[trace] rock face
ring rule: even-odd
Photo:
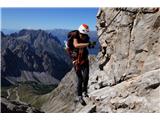
[[[46,95],[42,96],[45,98],[47,98],[47,102],[43,105],[41,109],[46,112],[74,112],[76,107],[75,99],[76,97],[76,79],[77,81],[76,75],[74,70],[73,69],[68,73],[67,73],[65,77],[62,80],[57,88],[50,93]]]
[[[104,9],[100,9],[97,15],[97,28],[99,39],[101,45],[102,51],[99,53],[98,58],[99,66],[100,70],[93,71],[94,76],[90,75],[90,86],[89,90],[94,101],[98,103],[97,110],[99,112],[160,112],[160,98],[159,93],[160,87],[160,27],[159,22],[160,12],[158,8],[143,8],[135,9],[129,8],[115,9],[102,8]],[[112,21],[112,20],[116,14],[117,17]],[[106,30],[105,28],[110,23]],[[111,20],[112,22],[110,25]]]
[[[21,103],[16,101],[10,101],[4,98],[1,98],[1,109],[2,107],[1,112],[4,113],[42,113],[42,111],[38,110],[33,107],[32,107],[29,105],[25,103]]]
[[[132,9],[126,8],[128,9],[120,9],[121,11],[104,33],[101,35],[99,40],[101,44],[102,50],[99,54],[100,62],[100,67],[108,77],[106,80],[110,84],[118,83],[118,82],[122,81],[121,77],[125,76],[128,77],[137,76],[153,70],[159,69],[160,67],[160,51],[159,53],[160,47],[160,30],[159,21],[160,13],[158,9]],[[105,26],[107,26],[112,19],[117,13],[119,9],[100,9],[99,13],[97,15],[97,23],[98,35],[100,35],[105,28],[100,24],[105,21]],[[106,60],[108,57],[108,63],[104,64],[103,64]]]
[[[62,46],[59,44],[60,42],[57,38],[50,34],[49,34],[42,30],[29,30],[23,29],[18,33],[14,33],[9,35],[5,35],[1,32],[2,42],[2,62],[1,60],[2,66],[1,72],[2,74],[2,86],[10,84],[15,84],[15,82],[29,81],[33,81],[38,83],[47,84],[57,84],[59,80],[61,80],[66,73],[67,72],[71,69],[71,63],[69,58],[65,52]]]
[[[75,84],[73,79],[76,79],[73,71],[63,78],[63,81],[52,93],[48,94],[49,101],[41,108],[46,112],[101,112],[106,112],[104,113],[113,112],[160,112],[160,19],[160,12],[158,8],[102,8],[98,10],[97,19],[97,28],[99,39],[101,46],[101,50],[98,55],[96,60],[90,67],[90,78],[88,87],[90,99],[84,99],[88,102],[86,106],[76,105],[74,107]],[[115,17],[114,21],[112,19]],[[110,20],[112,22],[110,25]]]

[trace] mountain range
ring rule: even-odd
[[[60,42],[57,37],[54,36],[42,30],[31,30],[23,29],[17,33],[13,33],[9,35],[5,35],[4,33],[1,33],[2,41],[1,39],[2,48],[1,46],[2,58],[2,62],[1,60],[2,67],[1,71],[2,71],[2,83],[6,83],[3,81],[7,81],[11,83],[19,82],[24,81],[34,81],[46,84],[54,83],[53,82],[55,78],[55,81],[60,80],[71,67],[71,62],[66,52],[61,46]],[[43,79],[46,78],[45,80]]]
[[[48,33],[51,33],[54,37],[58,37],[55,39],[58,39],[63,47],[65,45],[64,42],[65,41],[67,40],[67,36],[70,31],[71,31],[73,30],[65,29],[53,29],[49,30],[44,30]],[[90,31],[89,34],[91,42],[92,41],[96,41],[97,43],[94,49],[89,49],[90,54],[92,54],[97,55],[100,47],[99,41],[97,41],[97,32],[95,31]],[[2,32],[5,34],[9,34],[7,35],[17,32],[19,32],[19,30],[13,29],[6,29],[2,28]]]

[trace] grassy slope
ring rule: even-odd
[[[32,105],[33,106],[37,108],[41,108],[42,104],[48,99],[44,97],[40,97],[48,93],[53,90],[53,89],[57,87],[56,85],[44,85],[32,83],[25,83],[21,84],[23,83],[20,84],[16,86],[6,87],[2,87],[1,90],[1,96],[7,97],[8,96],[7,91],[9,88],[10,94],[9,99],[13,100],[17,100],[17,96],[16,92],[17,92],[20,99],[20,101],[25,102]]]

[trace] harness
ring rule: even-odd
[[[88,59],[84,59],[83,56],[84,52],[83,48],[79,48],[78,52],[77,57],[73,62],[74,66],[75,64],[76,71],[80,69],[81,65],[85,65],[88,61]]]

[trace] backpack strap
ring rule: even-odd
[[[78,30],[74,30],[70,32],[69,32],[67,37],[68,37],[67,43],[68,49],[67,47],[67,51],[71,59],[73,60],[77,59],[78,51],[79,49],[74,47],[73,43],[73,39],[75,38],[79,39],[79,31]]]

